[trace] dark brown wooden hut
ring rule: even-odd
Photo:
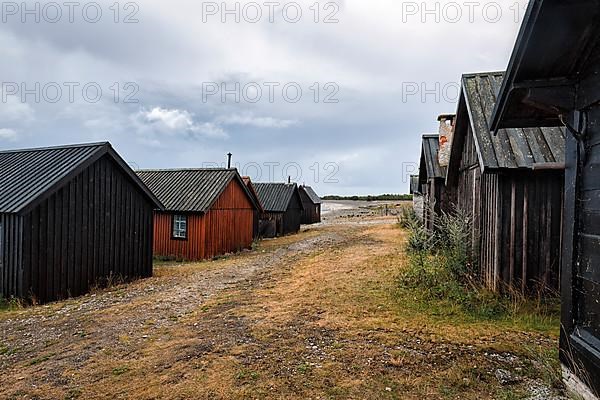
[[[449,195],[458,207],[473,216],[473,247],[479,254],[479,265],[483,281],[490,289],[498,290],[508,286],[527,290],[541,287],[558,288],[561,236],[564,153],[564,131],[558,128],[546,128],[502,130],[497,137],[492,135],[487,124],[494,106],[497,89],[501,84],[503,73],[463,74],[461,91],[446,184]]]
[[[300,230],[301,220],[303,207],[297,184],[273,183],[256,183],[254,185],[264,211],[260,219],[260,237],[273,237],[296,233]]]
[[[260,234],[259,227],[260,216],[264,211],[257,194],[253,184],[250,177],[243,177],[243,180],[249,191],[254,198],[255,202],[258,207],[254,214],[253,229],[253,236],[255,240],[259,238]]]
[[[491,129],[540,126],[566,126],[566,162],[564,202],[565,202],[561,288],[562,300],[561,358],[568,386],[588,398],[600,395],[600,26],[598,22],[600,14],[600,2],[596,0],[531,0],[514,50],[492,119]]]
[[[154,256],[187,260],[201,260],[250,248],[253,241],[253,226],[254,216],[258,206],[236,169],[176,169],[172,170],[145,170],[137,172],[142,180],[164,205],[166,209],[156,211],[154,219]]]
[[[0,152],[0,297],[14,297],[34,299],[40,303],[85,294],[91,286],[105,283],[110,279],[131,279],[152,276],[152,210],[163,206],[109,144],[101,143]]]
[[[423,220],[426,228],[430,230],[435,229],[436,221],[436,217],[440,215],[442,211],[446,211],[447,207],[446,200],[445,185],[446,169],[440,166],[438,157],[439,149],[439,134],[427,134],[422,136],[422,143],[419,173],[419,184],[422,189],[423,201]]]
[[[321,206],[322,202],[320,198],[310,186],[303,185],[299,187],[299,191],[301,198],[303,207],[301,224],[313,224],[321,222]]]

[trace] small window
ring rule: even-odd
[[[178,239],[187,239],[187,216],[183,215],[173,215],[173,238]]]

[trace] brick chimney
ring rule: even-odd
[[[439,124],[439,145],[438,160],[441,167],[447,167],[449,164],[450,154],[450,150],[454,132],[454,125],[456,116],[453,114],[443,114],[438,117]]]

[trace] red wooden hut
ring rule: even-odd
[[[137,172],[141,179],[165,206],[165,211],[156,211],[154,222],[154,256],[187,260],[201,260],[250,248],[253,241],[253,225],[255,214],[259,207],[236,169],[186,169],[182,170],[146,170]]]

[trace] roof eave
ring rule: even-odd
[[[490,131],[495,134],[499,129],[503,128],[502,124],[502,120],[505,114],[507,105],[513,88],[515,78],[520,68],[524,52],[531,37],[535,23],[540,13],[544,0],[532,0],[529,4],[521,27],[518,35],[516,44],[510,59],[509,64],[504,76],[490,122]]]

